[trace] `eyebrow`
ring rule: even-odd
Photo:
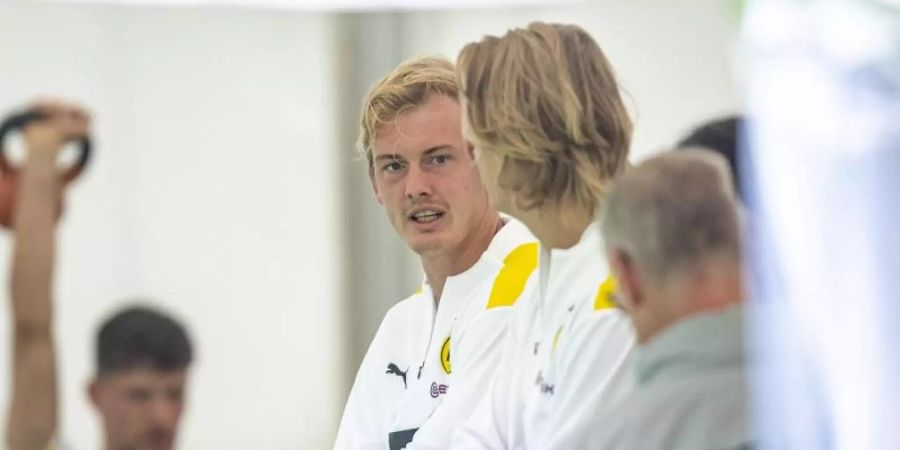
[[[448,144],[443,144],[441,145],[435,146],[428,149],[423,153],[423,156],[428,156],[434,153],[444,150],[452,148],[452,145]]]
[[[377,161],[403,161],[405,158],[398,154],[383,154],[375,157],[374,160]],[[440,151],[453,148],[453,146],[449,144],[443,144],[436,146],[432,147],[424,151],[422,155],[427,156]]]
[[[374,161],[386,161],[384,160],[394,161],[403,160],[403,158],[398,154],[383,154],[375,157]]]

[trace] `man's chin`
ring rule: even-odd
[[[431,235],[433,236],[418,236],[408,240],[407,242],[410,248],[421,257],[427,257],[428,255],[442,252],[446,245],[438,236]]]
[[[174,447],[174,439],[170,437],[150,437],[144,441],[144,445],[141,449],[145,448],[149,450],[172,450]]]

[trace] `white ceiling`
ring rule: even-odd
[[[403,9],[439,9],[462,8],[494,8],[501,7],[512,8],[530,5],[555,5],[579,3],[584,2],[577,0],[43,0],[50,3],[93,4],[135,6],[194,7],[231,7],[311,11],[361,11]]]

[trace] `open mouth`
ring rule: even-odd
[[[410,220],[421,224],[433,222],[439,219],[445,215],[445,213],[441,211],[432,209],[422,209],[424,210],[419,210],[409,215]]]

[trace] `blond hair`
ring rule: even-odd
[[[487,36],[481,42],[467,44],[460,53],[457,64],[462,96],[467,101],[468,139],[485,152],[500,152],[502,159],[498,181],[500,186],[516,193],[518,206],[524,209],[539,207],[549,201],[574,207],[591,215],[598,209],[610,180],[626,166],[632,132],[632,124],[621,98],[612,68],[602,51],[589,34],[577,26],[534,22],[526,28],[513,29],[502,37]]]
[[[427,56],[412,58],[402,63],[374,85],[363,100],[358,143],[358,149],[371,165],[373,149],[376,134],[383,125],[393,122],[400,114],[423,104],[433,95],[444,95],[457,101],[459,90],[453,63],[444,57]]]

